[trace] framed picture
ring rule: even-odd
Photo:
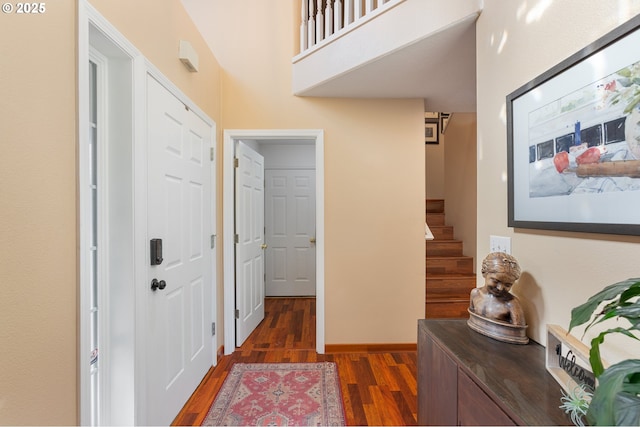
[[[425,112],[425,144],[439,144],[439,113],[435,112]]]
[[[428,122],[430,123],[425,122],[425,144],[439,144],[439,139],[438,122],[436,121],[434,122]]]
[[[640,48],[640,14],[507,96],[508,223],[509,227],[602,233],[640,235]]]
[[[452,115],[452,113],[440,113],[440,130],[441,134],[444,134],[448,125],[450,119]]]

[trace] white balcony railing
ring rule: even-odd
[[[300,48],[300,53],[307,51],[325,40],[329,40],[369,19],[375,14],[379,13],[384,6],[400,2],[405,0],[302,0],[301,5]]]

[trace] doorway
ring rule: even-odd
[[[262,149],[265,159],[265,294],[268,297],[315,297],[316,291],[315,272],[315,148],[311,143],[296,145],[270,144]]]
[[[207,369],[216,362],[217,337],[211,319],[216,318],[216,251],[214,244],[216,218],[215,167],[216,158],[215,124],[86,1],[80,1],[78,9],[78,124],[79,260],[79,335],[78,360],[80,423],[84,425],[109,425],[168,424],[177,412],[164,414],[162,419],[156,418],[158,402],[153,393],[159,389],[153,382],[160,376],[151,370],[149,359],[161,360],[160,364],[179,374],[169,378],[177,385],[185,358],[199,358]],[[168,324],[160,312],[161,322],[153,321],[162,296],[170,296],[171,283],[183,282],[183,275],[177,280],[159,277],[155,288],[151,268],[169,267],[176,245],[166,244],[164,253],[155,245],[157,257],[151,257],[150,241],[160,237],[170,244],[171,236],[158,236],[159,232],[148,227],[150,215],[169,216],[150,205],[147,196],[153,194],[166,195],[172,190],[153,191],[149,186],[160,181],[150,175],[148,139],[156,126],[147,121],[149,86],[153,83],[174,97],[175,117],[183,115],[186,127],[179,131],[180,143],[164,150],[175,155],[182,145],[192,164],[200,163],[205,174],[203,185],[191,176],[183,193],[191,197],[190,212],[178,215],[189,220],[190,242],[181,244],[190,261],[207,260],[194,268],[203,272],[203,278],[195,277],[188,281],[191,303],[182,319],[191,322],[187,330],[175,327],[179,322]],[[163,337],[181,335],[190,337],[185,351],[168,352],[149,349],[150,329],[160,331]],[[180,388],[181,397],[169,397],[170,402],[182,406],[205,373],[191,375],[193,385]],[[178,121],[173,120],[161,136],[177,136]],[[165,175],[165,182],[178,183],[180,175]],[[175,313],[183,309],[181,304],[164,305]],[[165,210],[183,203],[164,203]],[[176,300],[187,292],[172,292]],[[193,225],[203,224],[201,230]]]
[[[315,242],[315,252],[316,312],[316,352],[324,354],[324,143],[322,130],[225,130],[224,135],[223,149],[224,153],[223,164],[223,207],[224,295],[224,317],[225,331],[224,348],[227,355],[232,354],[235,348],[235,316],[236,312],[235,293],[236,276],[235,267],[235,227],[234,196],[235,192],[234,177],[234,168],[235,146],[237,141],[258,141],[266,146],[277,144],[309,144],[314,147],[315,161]]]

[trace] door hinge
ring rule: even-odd
[[[216,235],[214,234],[210,236],[210,248],[213,249],[215,248],[215,243]]]
[[[210,147],[210,160],[213,161],[214,161],[214,147]]]
[[[235,312],[235,318],[237,319],[241,318],[240,317],[239,309],[236,309]]]
[[[216,326],[215,322],[212,322],[211,329],[211,335],[214,336],[215,336],[216,332]]]
[[[239,243],[239,235],[237,234],[235,234],[234,239],[234,241],[236,244]]]
[[[239,167],[239,160],[236,156],[236,158],[234,158],[234,167],[237,168]]]

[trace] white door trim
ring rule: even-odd
[[[89,244],[90,226],[87,222],[87,204],[90,200],[88,193],[90,178],[87,162],[90,136],[88,130],[89,93],[88,76],[89,51],[93,48],[106,57],[117,57],[122,68],[135,69],[139,52],[119,33],[85,0],[80,0],[78,4],[78,156],[78,198],[79,267],[78,298],[79,310],[78,369],[79,383],[79,403],[78,420],[81,425],[91,425],[91,386],[87,369],[89,365],[90,331],[88,276],[89,272],[86,249]],[[112,320],[110,314],[116,307],[123,312],[119,319],[128,321],[134,318],[133,303],[120,307],[118,298],[124,297],[120,291],[99,289],[104,305],[99,318],[100,330],[98,363],[103,364],[98,405],[100,413],[97,423],[104,424],[135,424],[134,379],[130,379],[135,360],[126,361],[121,358],[117,364],[113,361]],[[133,164],[125,165],[106,156],[106,147],[100,147],[103,159],[99,159],[98,169],[104,184],[103,191],[107,192],[109,184],[113,181],[109,171],[115,164],[125,168],[124,176],[133,171]],[[119,354],[130,353],[133,358],[135,333],[132,327],[127,333],[119,335]],[[129,86],[123,89],[118,105],[129,105],[133,111],[131,86],[134,77],[121,75],[117,78],[122,82],[128,82]],[[126,227],[133,227],[133,209],[127,209],[126,213],[120,215],[119,225],[126,223]],[[135,281],[135,273],[132,268],[120,266],[122,277],[131,282]],[[123,130],[121,144],[132,146],[134,138],[132,132],[128,134]],[[98,227],[106,227],[105,220],[108,216],[108,201],[100,209],[102,219]],[[108,124],[107,133],[113,133],[112,113],[105,110]],[[129,124],[133,124],[133,118],[125,113],[119,117]],[[101,257],[102,268],[110,268],[110,260]],[[114,244],[129,244],[118,237]],[[118,403],[111,398],[115,395],[121,396]],[[118,185],[128,185],[120,180]],[[129,183],[132,192],[134,183]]]
[[[267,143],[271,140],[281,144],[289,139],[293,143],[302,139],[315,142],[316,194],[316,325],[316,351],[320,354],[324,354],[325,342],[325,325],[324,244],[324,131],[311,129],[263,130],[224,130],[223,143],[223,238],[224,310],[224,350],[226,355],[232,354],[235,349],[235,285],[234,224],[235,220],[234,207],[234,140],[259,140]]]

